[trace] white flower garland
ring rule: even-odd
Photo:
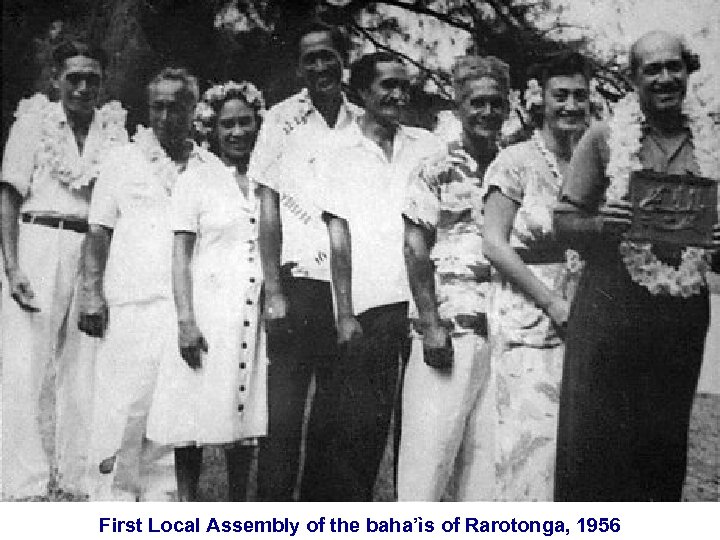
[[[653,253],[651,244],[622,241],[619,251],[633,281],[646,288],[654,295],[665,294],[687,298],[701,292],[706,287],[706,273],[709,269],[709,254],[702,248],[689,247],[682,251],[680,267],[675,268],[660,261]],[[607,202],[627,200],[631,174],[643,168],[639,155],[641,148],[642,126],[645,119],[636,94],[632,92],[615,106],[614,114],[609,123],[610,135],[608,142],[610,157],[606,170],[610,183],[606,193]],[[717,131],[710,116],[703,111],[698,103],[688,95],[683,105],[683,114],[687,119],[692,135],[695,160],[702,176],[711,178],[717,182],[720,178],[720,154]]]
[[[127,114],[118,101],[112,101],[95,111],[83,155],[68,151],[75,143],[72,132],[61,127],[67,120],[63,112],[61,104],[49,101],[45,95],[39,93],[20,102],[15,114],[16,118],[34,116],[40,125],[41,149],[40,160],[49,167],[52,175],[72,189],[78,190],[91,185],[97,178],[101,162],[111,147],[127,142],[125,123]],[[89,137],[94,128],[100,139],[93,140]]]
[[[194,126],[196,131],[206,138],[213,130],[216,114],[213,106],[215,103],[224,101],[230,92],[234,92],[240,94],[252,108],[256,110],[261,119],[266,113],[266,104],[262,93],[256,86],[249,82],[245,81],[238,83],[234,81],[229,81],[225,83],[213,86],[206,91],[197,105],[194,114]]]
[[[145,157],[151,165],[154,177],[158,179],[166,193],[170,195],[178,178],[180,171],[178,167],[167,154],[159,142],[152,129],[139,125],[132,141],[138,146]]]

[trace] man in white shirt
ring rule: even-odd
[[[304,89],[270,109],[264,119],[248,169],[248,176],[259,184],[261,209],[259,235],[265,285],[265,317],[267,322],[269,367],[268,380],[269,419],[268,436],[262,441],[259,455],[258,499],[270,501],[291,501],[298,476],[303,418],[311,378],[336,362],[337,348],[330,282],[329,251],[326,227],[307,187],[312,182],[314,155],[332,138],[351,127],[360,110],[346,100],[341,88],[342,72],[347,50],[346,39],[338,29],[321,23],[313,23],[298,32],[298,71],[305,84]],[[316,427],[325,423],[313,407],[310,417],[305,453],[309,457],[323,441],[315,437]],[[324,392],[324,386],[318,385],[316,394]]]
[[[77,301],[76,290],[82,245],[87,228],[88,204],[100,163],[111,146],[126,142],[125,112],[115,101],[96,111],[107,57],[101,49],[79,42],[65,42],[54,51],[55,83],[61,102],[50,102],[40,93],[20,103],[4,152],[0,188],[0,236],[8,284],[2,304],[3,409],[2,414],[2,488],[5,499],[47,496],[50,466],[43,448],[38,420],[40,394],[49,361],[55,365],[55,403],[56,407],[55,452],[59,489],[78,495],[85,493],[86,447],[91,411],[95,340],[83,339],[75,324]]]
[[[95,411],[89,456],[92,500],[170,500],[175,490],[171,448],[150,442],[145,437],[147,420],[160,363],[170,355],[179,356],[176,314],[172,293],[172,257],[173,235],[170,216],[171,194],[179,175],[215,158],[188,139],[198,92],[197,80],[184,69],[165,68],[148,84],[149,122],[152,129],[139,126],[132,143],[116,149],[103,165],[92,200],[89,216],[90,228],[83,271],[83,300],[78,325],[89,335],[104,338],[98,352],[96,374]]]
[[[409,350],[408,302],[411,298],[404,258],[404,227],[402,212],[408,176],[423,158],[441,150],[440,140],[425,130],[401,126],[401,112],[408,98],[409,80],[406,68],[395,56],[387,53],[374,53],[363,57],[352,66],[351,83],[364,101],[365,115],[317,160],[314,193],[317,202],[325,211],[331,246],[331,264],[336,302],[338,337],[342,352],[329,377],[331,390],[318,397],[316,406],[326,418],[323,450],[307,458],[303,479],[302,497],[307,500],[349,501],[371,500],[373,487],[386,442],[400,370],[400,360],[406,361]]]

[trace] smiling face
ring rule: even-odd
[[[588,82],[581,73],[571,75],[559,75],[550,77],[547,81],[543,93],[543,119],[544,125],[554,132],[566,132],[581,131],[586,128],[590,112],[589,87]]]
[[[64,60],[62,68],[54,81],[54,85],[58,89],[63,106],[68,113],[83,116],[91,115],[97,105],[103,78],[103,72],[101,64],[98,60],[83,56],[73,56]]]
[[[372,82],[367,89],[359,90],[360,95],[363,100],[366,112],[371,117],[380,124],[389,125],[396,125],[400,123],[402,111],[409,99],[409,91],[410,83],[406,68],[402,63],[392,62],[378,62],[375,67],[375,75]]]
[[[633,76],[633,81],[642,106],[645,111],[652,115],[667,113],[679,113],[687,90],[688,70],[682,55],[682,46],[678,39],[664,34],[653,34],[639,41],[634,48],[637,62]]]
[[[310,33],[302,37],[299,44],[299,73],[312,97],[326,98],[339,95],[341,91],[342,71],[343,67],[340,52],[335,48],[329,32],[319,31]]]
[[[235,98],[227,101],[223,104],[217,116],[216,133],[221,159],[230,164],[247,159],[253,148],[259,127],[255,111],[242,99]]]
[[[194,104],[188,94],[188,90],[182,80],[168,79],[162,79],[148,88],[149,113],[149,122],[158,140],[164,148],[176,148],[185,143],[191,130]]]
[[[509,110],[507,94],[496,79],[487,76],[467,81],[462,88],[461,98],[458,104],[458,114],[462,124],[464,133],[471,139],[482,139],[495,140],[499,135],[503,123]]]

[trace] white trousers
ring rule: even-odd
[[[88,439],[91,414],[94,354],[97,341],[81,333],[77,327],[77,289],[80,259],[84,235],[75,232],[20,223],[18,249],[19,265],[30,281],[40,312],[32,314],[21,309],[4,288],[1,319],[2,324],[3,400],[2,420],[3,494],[5,498],[15,498],[46,495],[50,476],[49,460],[43,447],[39,415],[55,417],[54,449],[60,489],[77,494],[85,494],[87,490],[85,475]],[[41,411],[39,399],[46,373],[49,367],[55,367],[55,411]]]
[[[494,495],[495,473],[495,442],[496,414],[495,385],[491,378],[489,346],[485,338],[472,334],[453,337],[454,363],[451,370],[443,371],[427,366],[423,361],[422,339],[414,339],[403,388],[402,427],[398,469],[398,500],[403,501],[439,501],[446,498],[459,501],[493,500]]]
[[[176,489],[174,470],[173,448],[151,442],[146,437],[147,419],[156,385],[158,368],[167,355],[178,356],[176,313],[173,301],[169,299],[159,299],[138,303],[131,303],[110,307],[108,329],[97,353],[94,413],[89,459],[90,500],[121,500],[166,501],[173,500]],[[101,472],[100,463],[108,459],[112,464],[111,471]]]

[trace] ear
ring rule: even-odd
[[[369,89],[359,89],[358,91],[357,89],[357,94],[360,98],[362,101],[364,107],[366,105],[367,99],[369,95]]]
[[[59,90],[59,84],[60,70],[56,67],[58,66],[54,66],[51,68],[50,75],[50,81],[52,86],[55,90]]]

